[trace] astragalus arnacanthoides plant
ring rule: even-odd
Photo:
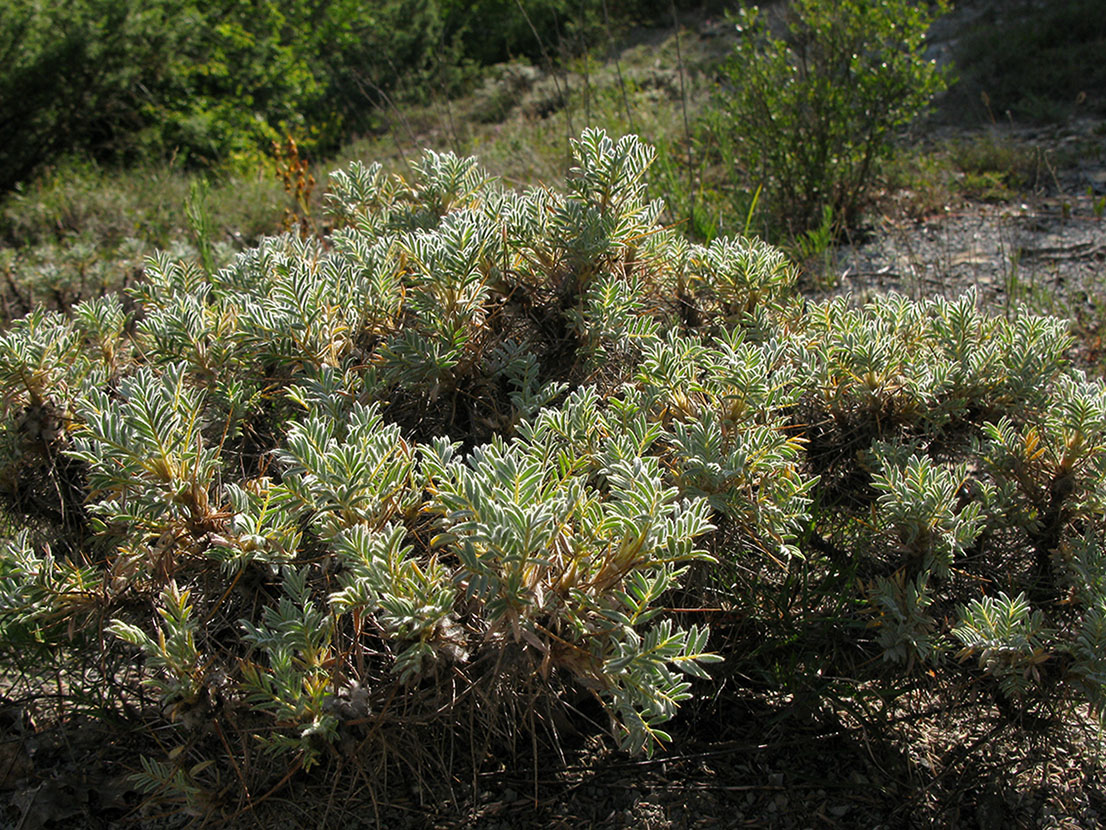
[[[798,649],[830,605],[852,618],[842,631],[879,630],[858,644],[907,667],[943,665],[950,678],[981,675],[1010,706],[1077,694],[1103,709],[1106,572],[1096,538],[1103,524],[1103,390],[1065,364],[1066,336],[1058,323],[1024,315],[1009,321],[981,315],[974,297],[918,303],[892,296],[859,308],[841,299],[815,305],[793,297],[794,272],[777,250],[747,238],[692,245],[656,223],[661,207],[645,200],[643,179],[653,152],[635,138],[584,132],[567,190],[504,191],[471,159],[427,152],[408,180],[357,163],[332,179],[334,230],[326,239],[268,238],[213,276],[188,262],[151,261],[129,317],[117,297],[84,304],[70,317],[35,311],[0,337],[0,489],[7,537],[0,549],[0,632],[29,684],[32,654],[47,654],[68,705],[112,709],[151,726],[149,752],[138,773],[145,791],[206,813],[235,807],[217,799],[337,758],[379,775],[395,765],[449,764],[427,741],[467,735],[472,764],[558,734],[559,724],[602,706],[622,748],[650,752],[670,738],[662,729],[723,655],[740,664],[741,646],[710,642],[706,610],[741,613],[763,637]]]

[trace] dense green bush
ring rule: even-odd
[[[71,0],[56,4],[16,1],[7,6],[0,28],[0,51],[5,58],[0,75],[0,186],[5,190],[22,181],[41,163],[72,151],[86,151],[100,157],[127,161],[143,155],[168,156],[177,152],[194,161],[207,162],[255,152],[288,130],[301,131],[305,115],[322,98],[325,88],[305,52],[306,11],[286,13],[278,5],[233,3],[197,4],[176,0]]]
[[[149,793],[211,816],[230,809],[243,786],[272,788],[292,770],[356,755],[362,771],[450,762],[425,746],[444,730],[470,740],[472,763],[510,756],[520,735],[554,741],[565,718],[604,711],[623,748],[651,751],[694,684],[710,689],[710,663],[751,659],[717,641],[692,608],[721,605],[758,625],[758,640],[800,650],[834,606],[845,624],[834,633],[867,658],[859,670],[888,687],[920,665],[954,685],[967,678],[1011,718],[1087,701],[1100,716],[1106,699],[1106,556],[1101,549],[1106,481],[1106,389],[1067,365],[1068,337],[1061,322],[1020,313],[1009,320],[981,314],[974,296],[917,303],[892,295],[857,308],[843,299],[810,304],[793,296],[794,272],[779,252],[757,240],[725,239],[694,246],[656,222],[662,206],[643,197],[650,147],[590,130],[577,143],[567,190],[503,191],[471,160],[427,151],[409,181],[359,163],[334,176],[332,206],[338,228],[325,239],[269,238],[214,275],[162,257],[130,293],[134,315],[113,295],[79,304],[68,317],[36,310],[0,336],[0,491],[8,533],[0,552],[0,640],[6,675],[30,697],[44,673],[66,691],[57,706],[125,718],[153,734],[136,778]]]
[[[236,165],[267,152],[272,142],[290,134],[311,150],[335,150],[339,142],[375,126],[375,112],[400,97],[418,99],[457,90],[473,68],[519,56],[555,61],[607,40],[611,23],[669,12],[669,4],[650,0],[611,0],[606,14],[600,1],[543,0],[539,2],[418,0],[245,3],[229,0],[201,4],[190,0],[67,0],[57,3],[11,0],[0,18],[0,193],[27,179],[40,166],[68,153],[87,153],[99,161],[124,162],[175,157],[197,166]]]
[[[290,132],[312,147],[331,148],[356,129],[365,129],[374,106],[382,104],[402,81],[409,90],[424,88],[431,75],[449,83],[451,69],[462,58],[439,4],[433,0],[397,0],[369,4],[340,0],[317,3],[196,3],[185,0],[74,0],[50,5],[19,0],[9,5],[0,24],[0,53],[5,57],[0,80],[0,190],[24,180],[41,163],[78,150],[102,160],[121,161],[178,156],[193,164],[214,165],[254,158]]]
[[[751,192],[762,185],[770,236],[793,236],[820,226],[827,208],[840,227],[853,224],[864,205],[880,161],[888,156],[895,130],[912,121],[945,85],[944,74],[923,57],[924,39],[932,19],[948,6],[938,1],[931,12],[927,5],[906,0],[846,0],[793,0],[781,11],[782,19],[773,19],[773,10],[743,7],[735,18],[741,37],[722,69],[722,83],[707,119],[708,133]]]

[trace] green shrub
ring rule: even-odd
[[[856,308],[843,299],[809,305],[793,295],[795,272],[779,252],[758,240],[724,239],[693,246],[658,223],[661,206],[644,198],[651,147],[588,130],[577,142],[567,190],[503,191],[471,160],[427,151],[408,180],[359,163],[333,177],[334,230],[326,239],[268,238],[216,273],[161,257],[130,292],[133,316],[115,295],[80,303],[69,317],[37,309],[0,338],[0,498],[15,533],[0,546],[0,656],[6,675],[33,699],[36,679],[49,672],[67,715],[82,709],[125,719],[149,740],[135,778],[146,792],[212,818],[229,807],[215,793],[285,781],[290,771],[357,759],[367,768],[450,769],[436,748],[443,731],[468,741],[477,767],[557,735],[557,721],[601,706],[622,748],[647,752],[671,738],[663,729],[721,657],[742,668],[767,646],[824,652],[828,607],[845,618],[835,635],[866,658],[845,681],[895,689],[924,664],[931,695],[972,679],[1011,718],[1086,701],[1101,715],[1106,698],[1106,558],[1099,543],[1106,504],[1106,388],[1067,365],[1069,338],[1060,322],[1020,313],[1009,320],[982,315],[973,296],[916,303],[893,295]],[[749,654],[716,642],[694,608],[721,606],[746,616],[760,634]]]
[[[670,4],[651,0],[570,2],[566,0],[453,2],[449,0],[391,0],[366,3],[355,0],[329,0],[317,3],[244,3],[228,0],[198,4],[189,0],[68,0],[56,3],[11,0],[0,24],[0,193],[28,180],[44,165],[74,154],[87,154],[99,162],[130,164],[172,158],[203,169],[249,169],[289,134],[311,152],[334,151],[342,141],[380,127],[379,111],[400,99],[421,100],[460,89],[477,67],[522,56],[551,63],[607,40],[610,26],[629,19],[669,14]]]
[[[286,130],[300,130],[302,113],[325,92],[305,61],[300,43],[287,37],[306,22],[279,12],[275,7],[224,3],[199,6],[174,0],[107,2],[103,0],[72,0],[63,4],[11,3],[0,26],[0,50],[6,55],[0,85],[0,190],[26,180],[39,165],[75,151],[87,151],[102,159],[129,161],[149,155],[156,158],[177,154],[196,164],[208,164],[236,155],[255,155]]]
[[[942,1],[931,13],[925,5],[903,0],[829,2],[825,0],[792,0],[778,22],[756,7],[744,7],[734,19],[741,35],[736,48],[722,67],[722,83],[708,115],[708,128],[726,160],[750,192],[762,184],[770,235],[794,235],[818,227],[827,206],[839,224],[852,225],[864,206],[879,163],[889,155],[895,130],[912,121],[945,85],[944,74],[922,56],[926,31],[935,14],[947,8]]]
[[[355,130],[366,129],[373,106],[387,101],[402,81],[409,90],[426,89],[432,76],[450,84],[449,70],[461,62],[437,3],[430,0],[393,0],[369,5],[341,0],[317,4],[190,3],[179,0],[73,0],[55,5],[18,1],[8,6],[0,26],[0,53],[5,59],[0,74],[0,191],[26,180],[40,165],[79,151],[100,161],[121,162],[175,158],[200,167],[240,167],[267,153],[272,142],[294,133],[307,147],[332,149]]]

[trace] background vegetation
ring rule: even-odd
[[[373,126],[377,109],[395,96],[408,99],[458,91],[475,68],[514,58],[560,58],[583,49],[612,18],[606,3],[551,0],[522,4],[500,0],[473,3],[432,0],[393,0],[370,4],[341,0],[307,3],[230,2],[196,3],[179,0],[71,0],[54,4],[11,0],[0,25],[0,189],[5,190],[26,179],[39,165],[80,150],[97,160],[124,163],[178,157],[191,166],[248,166],[288,134],[313,151],[333,152],[340,142]],[[617,21],[668,12],[670,4],[652,0],[626,0],[610,4]]]
[[[1069,118],[1078,112],[1106,112],[1106,68],[1098,57],[1106,46],[1106,26],[1099,5],[1090,0],[1074,0],[1031,9],[1031,4],[1013,3],[1000,12],[998,7],[986,10],[978,27],[970,31],[957,48],[957,61],[965,80],[956,94],[956,105],[966,117],[979,121],[1012,118],[1045,124]]]

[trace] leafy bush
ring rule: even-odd
[[[483,0],[477,3],[442,0],[392,0],[370,3],[342,0],[313,3],[197,3],[180,0],[78,0],[47,4],[26,0],[7,3],[0,30],[0,193],[26,181],[43,165],[72,154],[88,154],[97,161],[131,163],[172,157],[201,168],[248,165],[290,134],[312,151],[334,151],[342,140],[380,125],[375,109],[391,105],[396,96],[421,99],[459,88],[476,67],[520,56],[554,61],[606,38],[608,22],[669,13],[669,4],[651,0],[612,1],[609,9],[598,1],[542,0],[521,5],[511,0]]]
[[[778,22],[756,7],[743,7],[734,19],[742,37],[722,69],[722,80],[707,126],[723,155],[751,190],[763,184],[771,234],[799,234],[818,226],[827,207],[840,225],[853,224],[864,205],[879,162],[889,155],[894,131],[913,120],[945,85],[944,74],[922,56],[925,35],[934,16],[947,8],[941,1],[931,13],[926,5],[903,0],[828,2],[824,0],[792,0]]]
[[[368,126],[373,105],[383,103],[402,80],[411,90],[426,86],[432,75],[451,83],[462,59],[437,2],[426,0],[393,0],[369,5],[341,0],[317,4],[190,3],[179,0],[74,0],[60,5],[18,1],[10,5],[0,26],[0,53],[5,57],[0,86],[0,188],[5,191],[26,178],[43,163],[74,152],[88,153],[98,160],[115,162],[178,157],[195,166],[234,165],[253,160],[290,132],[312,147],[331,148],[354,131]]]
[[[622,748],[648,752],[671,737],[663,730],[715,662],[753,659],[712,638],[695,607],[731,608],[759,624],[759,644],[820,645],[829,604],[843,610],[846,635],[877,682],[923,665],[954,685],[970,678],[1011,718],[1085,700],[1101,715],[1106,701],[1106,556],[1100,547],[1106,492],[1106,388],[1067,365],[1069,338],[1059,322],[1022,313],[1009,320],[982,315],[973,296],[916,303],[893,295],[856,308],[843,298],[812,305],[793,297],[794,271],[779,252],[757,240],[727,239],[692,246],[657,222],[662,207],[643,196],[651,147],[588,130],[577,142],[567,190],[503,191],[471,160],[427,151],[409,181],[359,163],[334,176],[331,204],[337,229],[323,240],[271,237],[215,274],[161,257],[130,292],[133,316],[115,295],[80,303],[68,318],[38,309],[0,337],[0,497],[13,527],[0,552],[0,644],[12,682],[33,685],[42,673],[64,678],[65,707],[123,716],[150,730],[137,780],[145,791],[204,815],[234,808],[213,797],[357,754],[373,769],[450,764],[424,747],[444,730],[470,740],[474,764],[510,756],[522,734],[555,742],[563,718],[604,711]]]
[[[87,151],[99,158],[129,160],[146,155],[158,157],[179,153],[195,163],[209,163],[236,154],[252,154],[288,129],[299,129],[301,116],[324,92],[296,41],[286,38],[307,22],[268,6],[256,7],[233,3],[196,5],[172,0],[114,2],[75,0],[63,4],[11,3],[0,26],[0,49],[6,57],[0,83],[0,187],[5,190],[26,179],[41,163],[75,151]]]

